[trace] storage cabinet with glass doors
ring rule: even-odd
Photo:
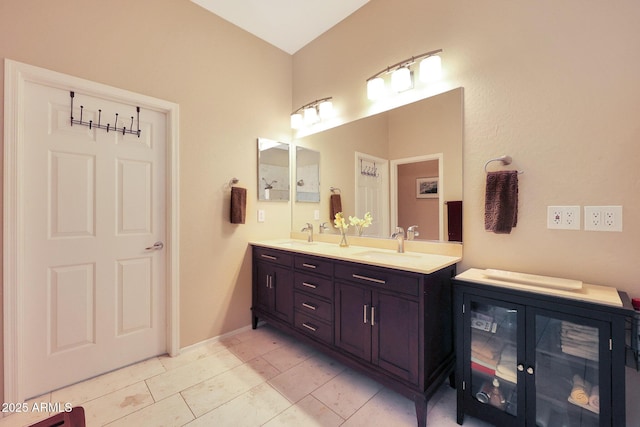
[[[456,331],[456,360],[457,422],[462,425],[465,414],[490,422],[497,426],[588,427],[625,426],[625,318],[633,314],[628,296],[620,292],[622,307],[592,303],[458,280],[454,280]]]

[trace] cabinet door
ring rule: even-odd
[[[334,324],[335,332],[335,345],[348,352],[353,354],[358,357],[367,361],[371,361],[371,291],[363,287],[339,282],[335,284],[335,298],[334,302],[335,318]]]
[[[271,275],[272,273],[270,264],[262,262],[256,262],[257,275],[256,282],[254,285],[255,299],[255,306],[263,310],[269,311],[273,305],[271,301],[272,297],[271,287]]]
[[[272,275],[271,290],[273,294],[272,299],[272,311],[275,315],[284,320],[289,322],[293,322],[293,311],[294,307],[293,292],[293,273],[288,269],[277,266],[273,266],[271,272]]]
[[[419,379],[419,321],[419,305],[417,301],[381,292],[374,292],[372,302],[372,362],[380,367],[401,378],[417,384]]]
[[[579,427],[598,427],[611,425],[611,376],[604,367],[610,366],[611,360],[609,323],[545,310],[535,309],[528,313],[527,326],[535,329],[527,332],[528,340],[527,344],[535,353],[535,371],[528,370],[527,381],[527,394],[535,397],[535,414],[529,414],[531,425],[549,425],[553,422]]]
[[[484,418],[498,425],[524,425],[524,380],[521,363],[525,358],[525,312],[524,307],[516,304],[467,295],[465,299],[464,326],[464,368],[465,389],[464,394],[465,405],[474,409],[470,413],[482,413]]]

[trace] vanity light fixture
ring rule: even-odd
[[[442,48],[409,58],[387,67],[366,80],[367,82],[367,95],[370,100],[376,100],[382,97],[385,93],[385,82],[383,76],[391,73],[391,86],[394,92],[403,92],[413,87],[413,72],[410,68],[419,61],[419,71],[420,80],[424,83],[429,83],[438,80],[441,76],[441,59],[438,54],[442,52]]]
[[[327,97],[325,98],[319,99],[304,105],[296,110],[291,115],[291,128],[295,129],[299,129],[303,126],[310,126],[322,120],[325,120],[333,116],[333,110],[332,97]]]

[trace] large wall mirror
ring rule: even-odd
[[[452,208],[460,209],[462,197],[463,88],[458,88],[447,92],[298,139],[294,142],[296,146],[318,152],[320,159],[320,202],[314,204],[294,202],[292,208],[292,231],[298,231],[308,222],[313,222],[315,210],[320,210],[320,222],[328,222],[331,226],[333,218],[329,218],[331,189],[340,192],[343,214],[362,218],[367,210],[372,212],[374,224],[364,231],[364,236],[387,238],[397,225],[406,229],[413,225],[418,225],[416,240],[462,241],[460,237],[450,238],[450,228],[462,227],[458,223],[448,224]]]
[[[290,166],[289,144],[284,143],[264,138],[258,138],[258,199],[262,201],[288,201],[290,192]]]

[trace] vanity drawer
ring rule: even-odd
[[[317,317],[330,323],[333,317],[333,316],[331,303],[315,297],[299,292],[295,292],[295,309],[308,315]]]
[[[296,311],[295,314],[295,327],[299,330],[329,344],[333,344],[333,328],[331,324],[315,319],[303,313]]]
[[[335,269],[335,275],[337,279],[346,280],[353,283],[365,284],[370,286],[374,286],[378,288],[391,290],[415,296],[419,296],[420,282],[420,277],[406,274],[394,270],[369,267],[353,263],[355,264],[336,264]]]
[[[254,255],[255,259],[257,259],[271,262],[285,266],[291,266],[293,263],[293,255],[289,253],[268,248],[258,247],[254,247]]]
[[[330,260],[316,257],[312,257],[296,255],[294,261],[296,269],[306,271],[312,272],[316,274],[320,274],[330,276],[333,274],[333,262]]]
[[[329,279],[324,278],[319,276],[295,272],[294,279],[294,287],[314,295],[330,299],[333,297],[333,282]]]

